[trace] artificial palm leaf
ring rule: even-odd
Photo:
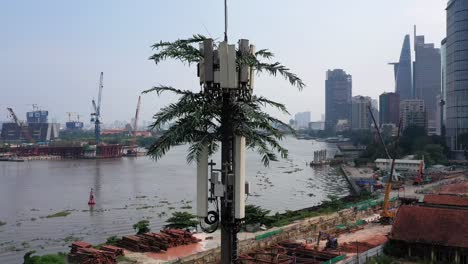
[[[143,92],[145,93],[156,92],[159,96],[166,91],[180,96],[177,102],[168,105],[162,108],[153,116],[154,120],[150,128],[159,129],[165,124],[173,124],[154,143],[147,151],[156,161],[163,156],[174,146],[181,144],[190,144],[187,156],[187,163],[198,159],[205,146],[208,146],[210,156],[218,150],[221,139],[222,96],[215,94],[206,95],[201,92],[194,92],[187,90],[180,90],[169,86],[159,85]],[[277,161],[277,152],[281,158],[287,158],[289,152],[280,145],[279,141],[283,138],[283,133],[274,125],[280,125],[293,132],[290,126],[264,112],[264,107],[269,106],[277,109],[284,113],[288,113],[284,105],[261,96],[245,95],[232,104],[232,117],[234,134],[244,136],[246,140],[247,147],[259,153],[265,166],[269,165],[270,161]],[[157,64],[167,59],[176,59],[188,64],[200,62],[201,54],[196,45],[206,39],[203,35],[195,35],[190,39],[180,39],[173,42],[159,42],[152,46],[157,52],[149,58]],[[279,62],[270,63],[261,61],[256,58],[272,59],[274,54],[265,49],[258,51],[253,55],[238,54],[236,63],[239,67],[245,64],[255,68],[258,73],[265,72],[274,76],[281,75],[288,80],[290,84],[301,89],[305,86],[302,80]]]

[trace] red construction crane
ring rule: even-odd
[[[29,131],[28,126],[24,124],[24,123],[20,121],[15,113],[12,108],[7,108],[13,120],[18,126],[20,129],[20,138],[22,133],[30,143],[34,143],[35,141],[30,132]]]
[[[141,96],[139,96],[136,110],[133,127],[132,132],[132,136],[133,136],[130,148],[131,149],[127,152],[127,156],[137,156],[136,144],[137,132],[137,127],[138,123],[139,113],[141,102]]]
[[[417,185],[422,184],[424,179],[423,178],[423,164],[424,164],[423,160],[421,160],[418,171],[418,175],[417,178],[414,179],[413,185]]]

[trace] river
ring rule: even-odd
[[[187,146],[177,146],[158,162],[146,157],[114,159],[110,160],[67,160],[31,161],[22,163],[0,162],[0,220],[7,223],[0,227],[0,263],[22,263],[22,257],[28,250],[35,250],[42,254],[69,250],[68,245],[77,238],[93,243],[103,243],[108,236],[134,233],[132,225],[142,219],[150,220],[152,231],[158,231],[173,211],[185,211],[195,212],[195,164],[186,164],[185,157]],[[271,163],[269,168],[263,167],[260,157],[252,152],[247,152],[247,179],[250,183],[252,195],[248,197],[247,204],[254,204],[270,210],[274,213],[305,208],[320,204],[329,195],[345,196],[349,194],[349,187],[345,179],[333,167],[313,168],[306,166],[306,162],[312,161],[314,150],[327,149],[330,156],[337,150],[335,144],[286,137],[282,143],[289,151],[289,159]],[[94,188],[96,204],[91,211],[87,203],[90,188]],[[67,210],[71,213],[65,217],[47,218],[46,216]]]

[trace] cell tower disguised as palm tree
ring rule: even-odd
[[[266,49],[256,51],[254,46],[249,44],[249,40],[240,39],[237,46],[228,44],[226,32],[224,41],[218,43],[201,35],[195,35],[191,38],[167,42],[160,41],[152,46],[157,52],[149,58],[157,64],[167,59],[176,59],[188,64],[197,64],[199,80],[196,91],[178,89],[168,86],[160,85],[144,92],[155,92],[159,95],[165,92],[175,93],[180,96],[177,102],[167,105],[154,115],[154,121],[150,128],[158,129],[165,124],[174,124],[158,138],[149,149],[148,153],[157,161],[173,147],[182,144],[189,144],[187,162],[197,161],[197,215],[200,219],[200,224],[205,231],[214,231],[205,225],[217,226],[221,223],[221,263],[231,263],[237,259],[237,234],[244,219],[245,185],[245,148],[251,149],[259,153],[265,166],[278,159],[277,152],[283,158],[288,157],[288,151],[279,144],[284,135],[278,125],[293,131],[291,127],[263,111],[264,106],[271,106],[283,112],[288,113],[284,105],[253,94],[254,78],[257,73],[267,73],[274,76],[281,75],[292,85],[302,89],[305,85],[302,80],[279,62],[269,62],[275,55]],[[221,166],[217,169],[213,169],[214,163],[210,163],[213,171],[208,180],[208,158],[217,152],[221,145]],[[209,212],[209,202],[214,209]],[[213,172],[221,172],[220,177]],[[220,206],[221,212],[217,211]]]

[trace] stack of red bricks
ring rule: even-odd
[[[103,246],[103,250],[99,250],[91,247],[93,246],[86,242],[81,241],[77,241],[70,246],[71,250],[69,256],[69,260],[71,263],[90,264],[117,264],[116,257],[123,254],[123,249],[112,246]]]
[[[182,245],[186,245],[199,242],[200,240],[193,236],[190,232],[182,230],[176,229],[169,229],[165,230],[162,230],[161,233],[148,233],[137,235],[124,236],[121,241],[119,241],[118,245],[126,249],[136,252],[159,252],[163,250],[165,251],[169,248],[178,246]]]

